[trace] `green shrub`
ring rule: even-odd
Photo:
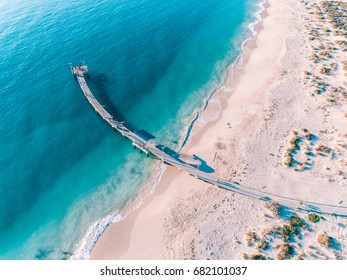
[[[269,247],[269,243],[265,240],[261,239],[263,240],[260,240],[258,246],[257,244],[257,248],[263,250],[267,250]]]
[[[285,224],[284,226],[277,229],[277,233],[281,236],[282,236],[284,241],[288,243],[292,235],[298,235],[299,233],[299,228],[304,228],[306,227],[303,221],[303,220],[296,216],[292,216],[288,224]]]
[[[296,228],[294,228],[289,225],[284,225],[284,226],[277,229],[277,233],[282,237],[285,242],[289,242],[290,239],[292,235],[296,233]]]
[[[266,260],[266,257],[264,255],[260,254],[252,254],[251,256],[250,254],[250,259],[253,260]]]
[[[316,223],[320,221],[320,216],[319,216],[315,213],[310,213],[308,216],[310,222]]]
[[[302,228],[306,226],[305,225],[303,221],[303,220],[296,216],[292,216],[289,222],[290,225],[294,227],[298,227]]]

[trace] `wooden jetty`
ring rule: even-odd
[[[72,73],[76,78],[86,98],[95,110],[105,121],[109,123],[112,128],[120,133],[125,137],[132,141],[133,146],[139,149],[146,154],[154,157],[169,165],[173,166],[188,173],[198,179],[221,188],[264,201],[271,200],[275,200],[282,204],[300,211],[324,213],[343,216],[347,216],[347,207],[343,205],[339,205],[323,204],[314,202],[310,202],[269,193],[263,190],[255,189],[242,185],[236,182],[231,182],[219,179],[215,173],[209,173],[200,169],[200,165],[194,157],[190,155],[182,154],[173,151],[167,147],[156,143],[153,136],[144,130],[132,131],[124,126],[123,122],[118,121],[109,113],[105,109],[97,100],[94,96],[86,83],[85,76],[88,71],[87,65],[81,65],[77,66],[71,66]]]

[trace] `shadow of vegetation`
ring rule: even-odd
[[[291,218],[291,217],[296,215],[293,209],[283,205],[282,204],[279,212],[278,215],[285,220],[289,221]]]
[[[342,245],[336,238],[330,237],[329,236],[330,240],[330,245],[331,243],[330,247],[335,250],[341,250],[342,246]]]

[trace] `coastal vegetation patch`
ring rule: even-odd
[[[268,242],[266,240],[262,239],[261,239],[257,245],[257,249],[259,250],[263,250],[264,251],[268,249],[270,247]]]
[[[310,222],[316,223],[320,221],[321,217],[315,213],[310,213],[308,216]]]
[[[266,257],[264,255],[260,254],[256,253],[258,254],[251,254],[249,258],[249,259],[254,260],[266,260]]]
[[[258,242],[258,237],[256,233],[253,231],[248,231],[246,234],[246,240],[247,246],[252,246],[257,240]]]
[[[283,225],[282,227],[278,227],[276,233],[281,236],[285,242],[289,242],[292,238],[295,234],[295,236],[299,236],[300,231],[301,227],[302,229],[306,229],[306,226],[302,219],[297,216],[291,216],[291,217],[288,223]]]
[[[329,248],[327,247],[331,247],[332,243],[332,238],[325,233],[319,233],[317,237],[317,240],[319,244],[323,246]]]
[[[291,259],[294,253],[294,247],[287,243],[281,243],[283,244],[278,244],[276,247],[277,250],[278,248],[277,259],[282,260]]]
[[[270,200],[271,201],[267,201],[264,206],[265,206],[265,208],[269,210],[272,214],[274,217],[278,217],[280,213],[281,209],[281,208],[280,204],[276,201]]]
[[[285,149],[283,157],[283,161],[282,163],[284,167],[292,168],[296,171],[300,171],[309,170],[313,163],[312,157],[313,155],[313,146],[317,140],[319,138],[313,134],[306,128],[302,128],[297,131],[295,130],[291,132],[291,137],[289,140],[289,146]]]
[[[327,16],[327,18],[334,28],[334,35],[338,35],[347,37],[347,4],[346,2],[338,1],[323,1],[322,3],[322,7],[324,11]]]

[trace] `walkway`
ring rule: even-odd
[[[281,196],[243,186],[237,183],[232,183],[220,179],[213,173],[211,173],[200,170],[198,165],[190,164],[182,160],[181,158],[189,158],[188,154],[180,156],[178,153],[172,153],[172,150],[167,147],[158,144],[152,139],[144,139],[139,133],[133,132],[126,128],[123,123],[116,120],[104,108],[96,99],[90,90],[85,79],[85,75],[88,71],[87,65],[71,66],[71,71],[76,78],[85,96],[96,112],[116,130],[126,137],[131,140],[133,145],[148,155],[151,155],[165,163],[173,166],[190,174],[198,179],[221,188],[264,201],[272,200],[276,201],[285,206],[302,211],[322,213],[343,216],[347,216],[347,207],[340,202],[336,205],[315,203]]]

